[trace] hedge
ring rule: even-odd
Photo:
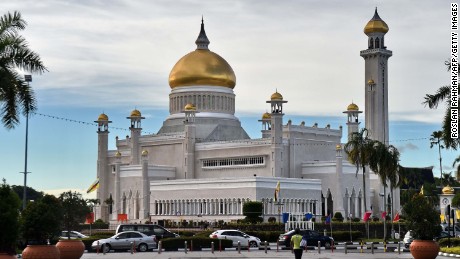
[[[280,235],[284,233],[284,231],[247,231],[246,234],[257,237],[262,241],[275,242],[277,241]]]
[[[187,241],[187,246],[190,250],[190,245],[193,243],[192,249],[195,251],[199,251],[203,248],[211,248],[211,243],[214,242],[214,247],[216,250],[219,249],[219,242],[220,240],[222,249],[232,247],[232,240],[222,239],[218,239],[206,237],[179,237],[177,238],[172,238],[162,239],[162,248],[167,251],[175,251],[179,248],[184,248],[185,244],[184,242]]]
[[[450,238],[450,243],[452,248],[453,247],[460,246],[460,238]],[[441,247],[447,247],[449,245],[448,241],[449,242],[448,238],[442,238],[444,239],[440,239],[438,242]]]

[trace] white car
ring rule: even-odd
[[[60,239],[74,239],[85,238],[89,237],[79,232],[75,231],[70,231],[70,238],[68,238],[68,234],[67,236],[68,231],[62,231],[61,234]]]
[[[243,247],[258,247],[261,245],[261,241],[259,238],[245,234],[245,233],[238,230],[219,230],[214,232],[208,237],[212,238],[223,239],[228,239],[233,241],[233,246],[238,246],[238,241],[240,242],[240,246]]]
[[[157,244],[154,236],[148,236],[140,232],[136,231],[128,231],[124,232],[121,232],[109,238],[97,240],[92,243],[92,250],[99,250],[105,253],[109,252],[111,250],[126,250],[130,249],[134,245],[135,249],[141,252],[144,252],[154,248],[158,245]]]

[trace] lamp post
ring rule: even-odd
[[[24,174],[24,176],[23,203],[23,210],[24,210],[26,206],[27,196],[27,174],[31,172],[28,172],[27,170],[28,146],[28,120],[29,114],[27,109],[26,114],[26,127],[25,146],[25,155],[24,172],[20,172]],[[28,85],[29,87],[29,84],[32,80],[32,76],[30,75],[25,75],[24,78]]]

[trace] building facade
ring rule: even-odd
[[[209,49],[209,41],[202,21],[200,33],[196,41],[197,49],[180,58],[169,74],[169,108],[170,114],[157,134],[142,135],[142,113],[135,108],[128,117],[131,134],[124,139],[116,139],[116,150],[108,150],[109,117],[102,113],[98,119],[98,151],[97,174],[100,184],[96,194],[101,203],[96,209],[96,217],[108,221],[118,221],[120,213],[133,222],[145,221],[160,222],[166,220],[229,221],[243,218],[242,207],[247,201],[261,201],[264,206],[263,216],[266,221],[270,216],[279,220],[282,212],[301,214],[310,212],[317,217],[337,212],[345,216],[362,217],[364,192],[375,215],[383,208],[379,198],[381,184],[376,177],[367,177],[367,190],[362,189],[362,172],[356,173],[356,167],[348,162],[342,149],[343,128],[334,129],[329,126],[321,127],[316,124],[307,127],[303,121],[299,126],[282,120],[288,105],[281,93],[277,91],[266,99],[270,112],[264,113],[259,121],[262,126],[260,139],[250,139],[235,114],[235,95],[236,77],[230,65],[220,56]],[[366,127],[388,143],[388,122],[386,61],[391,54],[383,45],[383,36],[389,29],[376,13],[364,30],[369,37],[369,49],[360,52],[365,59],[366,92]],[[359,107],[353,103],[346,108],[348,135],[359,130]],[[374,79],[374,91],[369,98],[369,79]],[[280,186],[279,197],[275,200],[274,193],[278,182]],[[387,128],[381,132],[382,125]],[[387,31],[381,28],[383,23]]]

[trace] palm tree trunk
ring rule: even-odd
[[[387,200],[386,193],[386,188],[387,187],[383,186],[384,187],[383,192],[383,204],[384,210],[382,211],[386,212],[387,211],[386,204],[386,198]],[[386,219],[386,214],[385,212],[385,217],[383,218],[384,234],[384,240],[387,240],[387,236]]]
[[[364,214],[367,210],[367,205],[366,192],[366,188],[365,173],[365,165],[363,165],[363,189],[364,205]]]

